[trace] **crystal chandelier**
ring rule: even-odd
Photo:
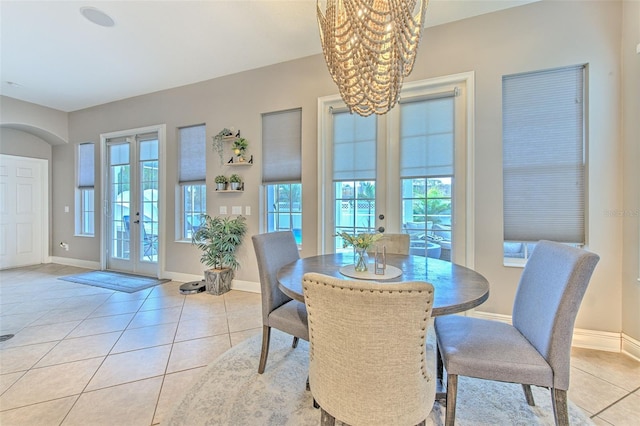
[[[326,11],[322,13],[319,0],[317,0],[317,15],[323,52],[329,71],[340,92],[342,98],[351,111],[363,116],[386,113],[397,103],[403,80],[412,71],[422,31],[428,0],[327,0]]]

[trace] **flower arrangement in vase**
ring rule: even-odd
[[[343,248],[350,247],[354,247],[355,255],[354,265],[356,272],[365,272],[368,270],[367,263],[367,251],[372,245],[383,237],[383,234],[379,233],[363,233],[352,235],[346,232],[339,232],[333,236],[341,237],[343,241]]]

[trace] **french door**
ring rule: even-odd
[[[106,181],[104,205],[105,218],[104,223],[104,251],[106,259],[106,269],[158,277],[160,214],[160,192],[159,188],[160,176],[160,145],[157,131],[143,133],[136,133],[124,136],[104,137]]]
[[[386,115],[363,117],[349,113],[338,96],[321,98],[319,111],[321,151],[319,168],[323,184],[319,202],[322,206],[320,252],[325,254],[343,249],[341,238],[333,236],[338,232],[358,233],[367,232],[409,233],[411,240],[411,253],[469,264],[472,245],[473,213],[466,207],[473,188],[467,174],[471,164],[471,125],[472,103],[467,102],[474,75],[467,74],[412,83],[405,85],[398,105]]]

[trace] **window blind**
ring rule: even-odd
[[[402,178],[448,176],[453,175],[454,151],[454,91],[436,96],[400,103],[400,174]]]
[[[301,181],[301,126],[302,112],[301,108],[289,110],[262,114],[262,184],[269,184]]]
[[[542,239],[581,244],[585,242],[585,177],[584,132],[584,66],[575,66],[565,68],[503,77],[503,162],[504,240],[509,241],[537,241]]]
[[[179,183],[183,185],[186,184],[205,183],[206,179],[206,125],[198,125],[179,128]]]
[[[375,115],[364,117],[344,111],[334,110],[332,115],[334,123],[333,128],[333,181],[356,180],[376,180],[376,119]]]
[[[95,145],[94,143],[83,143],[78,145],[78,188],[85,189],[94,188],[95,182],[95,159],[94,155]]]

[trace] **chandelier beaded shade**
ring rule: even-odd
[[[328,0],[324,15],[317,0],[317,15],[323,52],[330,73],[350,111],[366,117],[372,114],[385,114],[397,103],[404,78],[412,71],[423,27],[428,0]]]

